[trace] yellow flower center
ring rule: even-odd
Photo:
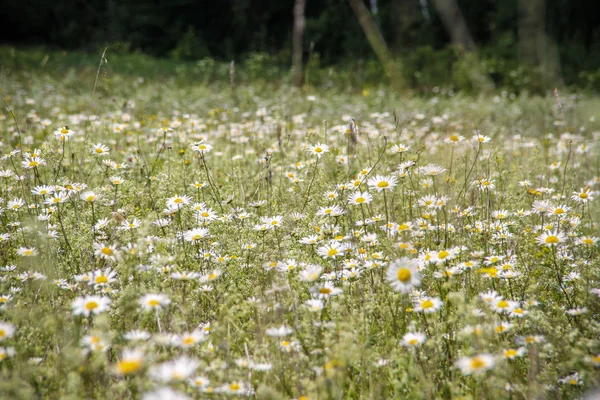
[[[581,199],[586,199],[588,198],[588,194],[586,193],[580,193],[579,196]]]
[[[194,337],[188,336],[184,338],[182,342],[186,345],[191,345],[195,343]]]
[[[555,235],[551,235],[545,238],[545,243],[552,244],[558,243],[559,242],[559,238]]]
[[[443,250],[438,253],[438,257],[439,259],[443,259],[447,258],[450,254],[448,251],[444,250]]]
[[[389,183],[386,181],[382,181],[377,184],[377,187],[381,188],[385,188],[389,186]]]
[[[424,309],[428,309],[434,307],[434,304],[432,300],[428,299],[421,303],[421,308]]]
[[[418,344],[418,340],[414,338],[412,340],[411,338],[408,342],[409,345],[416,345]]]
[[[356,199],[356,203],[360,203],[358,204],[365,202],[365,198],[363,197],[359,197]]]
[[[454,142],[458,142],[459,141],[459,137],[456,135],[451,135],[450,138],[450,140]]]
[[[398,280],[404,283],[410,281],[412,274],[409,268],[400,268],[397,272],[397,276]]]
[[[510,305],[509,304],[508,302],[504,300],[501,300],[497,303],[497,307],[500,308],[506,308]]]
[[[103,149],[101,148],[97,148],[96,147],[95,152],[99,154],[102,153],[103,153]]]
[[[68,134],[69,132],[69,130],[68,129],[64,129],[64,127],[61,131],[61,134]]]
[[[321,147],[317,147],[313,150],[317,153],[319,153],[323,152],[323,149]]]
[[[237,383],[232,383],[229,385],[229,389],[232,391],[237,391],[241,389],[241,386]]]
[[[331,289],[326,287],[323,287],[319,289],[319,293],[324,294],[329,294],[333,291]]]
[[[105,255],[109,256],[113,254],[113,250],[112,249],[108,247],[105,247],[101,249],[101,253]]]
[[[95,309],[99,307],[99,304],[97,302],[93,301],[90,301],[85,304],[85,308],[90,311]]]
[[[93,344],[98,344],[100,342],[100,338],[96,336],[92,336],[91,338],[90,336],[90,343]]]
[[[514,349],[509,349],[504,352],[504,356],[507,358],[511,358],[516,356],[517,355],[517,351]]]
[[[475,357],[471,359],[470,365],[472,369],[480,369],[484,367],[485,367],[486,363],[479,357]]]
[[[106,276],[102,275],[101,275],[97,277],[96,276],[95,281],[98,285],[99,284],[107,283],[108,282],[108,278]]]
[[[38,165],[38,162],[36,161],[30,161],[29,164],[30,167],[34,167]]]
[[[591,245],[593,244],[593,240],[589,238],[585,238],[581,240],[583,241],[582,242],[587,245]]]
[[[1,329],[0,330],[0,338],[2,338],[6,336],[6,334],[5,330]]]
[[[141,368],[141,364],[142,364],[140,360],[123,360],[119,362],[117,367],[119,372],[123,374],[129,374],[133,373],[137,371]]]
[[[329,251],[327,253],[328,256],[331,257],[332,257],[338,254],[338,250],[333,248],[331,249],[329,249]]]

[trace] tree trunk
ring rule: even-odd
[[[350,5],[354,12],[373,50],[384,68],[386,74],[395,90],[400,91],[404,90],[404,80],[397,64],[396,64],[384,39],[376,24],[375,20],[369,12],[362,0],[348,0]]]
[[[494,86],[488,76],[481,69],[481,65],[476,54],[477,48],[470,34],[465,21],[455,0],[434,0],[433,3],[438,14],[443,24],[451,39],[452,44],[457,48],[460,53],[461,59],[467,66],[469,73],[469,78],[474,88],[480,91],[489,92]]]
[[[545,33],[545,0],[519,0],[519,24],[518,28],[519,38],[519,52],[521,64],[526,67],[533,68],[538,68],[542,78],[542,86],[546,89],[551,89],[555,87],[563,85],[560,69],[560,64],[558,52],[555,44]]]
[[[302,64],[303,42],[303,38],[305,22],[305,12],[306,0],[295,0],[294,13],[293,39],[292,60],[292,84],[296,87],[300,87],[302,84]]]

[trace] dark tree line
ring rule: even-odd
[[[121,47],[163,57],[194,60],[206,57],[224,60],[241,59],[253,51],[280,55],[291,64],[294,35],[294,0],[168,0],[5,0],[0,8],[0,19],[3,29],[2,42],[13,44],[43,44],[57,48],[95,50],[108,43],[119,43]],[[566,81],[574,81],[581,71],[597,71],[600,67],[600,17],[598,0],[356,0],[361,2],[372,17],[391,54],[396,57],[413,54],[415,50],[442,51],[463,35],[460,30],[449,29],[447,17],[453,15],[452,5],[458,8],[469,35],[463,45],[475,48],[482,57],[491,60],[513,61],[517,64],[539,63],[553,56],[560,60],[559,70]],[[342,0],[306,0],[304,11],[303,59],[311,49],[323,65],[344,63],[350,60],[375,58],[376,54],[351,6],[354,1]]]

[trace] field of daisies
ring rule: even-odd
[[[559,92],[542,99],[501,92],[487,97],[465,97],[437,87],[420,96],[399,96],[383,87],[369,89],[318,87],[300,91],[268,82],[180,83],[171,78],[120,74],[118,66],[101,65],[50,73],[14,66],[2,70],[0,193],[0,397],[8,399],[156,399],[245,398],[268,399],[514,399],[581,398],[600,385],[600,264],[599,251],[600,125],[595,121],[596,99]]]

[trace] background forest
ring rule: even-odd
[[[600,87],[600,21],[597,2],[592,0],[456,0],[368,0],[362,3],[372,17],[392,56],[399,61],[404,80],[409,87],[422,88],[443,85],[464,89],[472,88],[471,81],[463,76],[473,67],[471,61],[465,63],[463,49],[478,55],[477,62],[494,85],[518,91],[526,90],[542,93],[564,84],[597,91]],[[3,42],[10,45],[45,45],[52,49],[81,50],[97,53],[110,44],[110,52],[141,52],[154,56],[184,61],[250,62],[264,70],[273,69],[289,72],[293,40],[294,0],[175,0],[160,2],[149,0],[77,0],[71,1],[29,0],[6,2],[0,10],[0,20],[4,29]],[[336,67],[374,82],[381,78],[381,66],[351,6],[357,0],[301,0],[306,2],[304,13],[305,21],[302,45],[303,63],[316,71]],[[444,20],[444,12],[450,12],[451,24]],[[465,28],[462,37],[460,30],[462,22]]]

